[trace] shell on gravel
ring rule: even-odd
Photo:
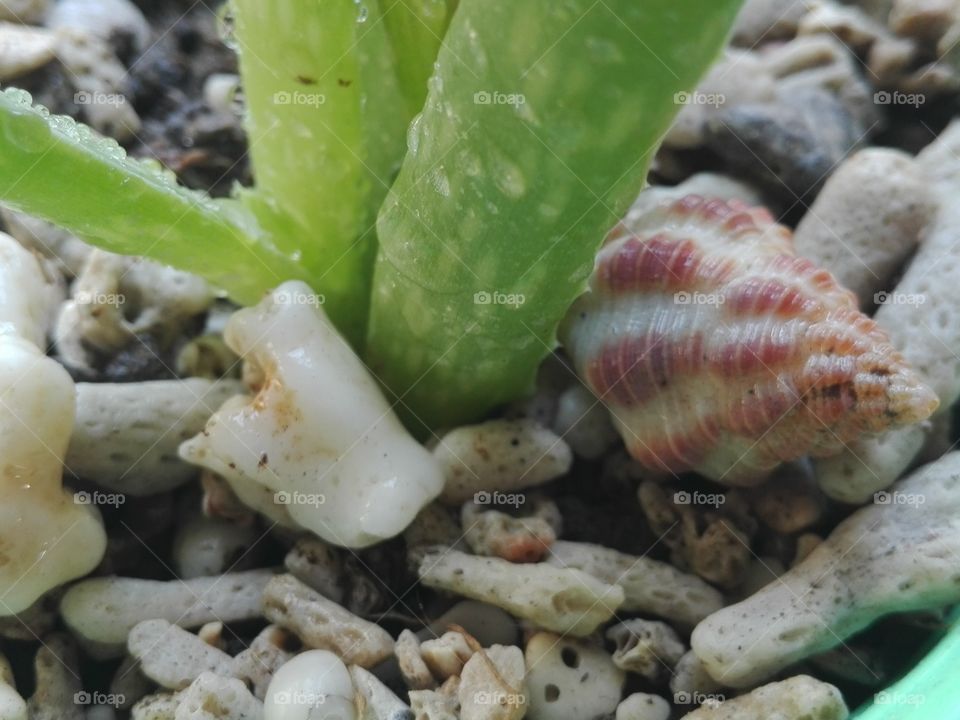
[[[937,407],[938,399],[893,347],[884,332],[858,309],[854,294],[838,285],[830,273],[795,255],[790,230],[776,223],[768,211],[741,203],[691,195],[652,206],[647,213],[613,229],[598,257],[588,292],[577,301],[561,328],[561,337],[582,379],[610,409],[632,455],[651,470],[674,472],[692,470],[730,485],[754,485],[781,462],[807,455],[830,456],[859,435],[924,420]]]

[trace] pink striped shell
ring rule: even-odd
[[[923,420],[935,410],[939,400],[891,345],[885,333],[858,309],[854,294],[839,286],[831,274],[794,254],[791,231],[776,223],[768,211],[741,203],[690,196],[658,205],[612,232],[598,256],[588,292],[575,303],[561,329],[561,338],[581,378],[609,408],[631,454],[650,469],[673,472],[692,470],[730,485],[755,485],[780,463],[807,455],[833,455],[860,435]]]

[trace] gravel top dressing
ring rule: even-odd
[[[916,0],[0,0],[0,720],[960,720],[955,682],[960,594],[960,319],[955,298],[960,268],[960,5]]]

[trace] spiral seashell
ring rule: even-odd
[[[829,456],[860,435],[925,420],[939,404],[936,396],[912,370],[874,321],[859,312],[854,295],[836,282],[831,273],[794,254],[791,232],[760,207],[690,195],[660,204],[612,231],[598,256],[588,292],[575,303],[561,329],[561,337],[582,379],[609,408],[631,454],[650,469],[672,472],[692,470],[729,485],[754,485],[781,462],[807,455]]]

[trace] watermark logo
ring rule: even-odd
[[[125,295],[121,293],[108,293],[84,291],[80,290],[73,297],[73,301],[80,305],[103,305],[118,306],[123,305],[126,301]]]
[[[312,506],[316,507],[325,504],[325,495],[318,493],[305,493],[297,491],[277,491],[274,496],[274,502],[279,505]]]
[[[105,693],[97,691],[91,692],[83,691],[79,691],[74,694],[73,699],[74,704],[83,706],[92,705],[119,708],[125,704],[126,699],[124,694],[116,693]]]
[[[474,294],[474,304],[479,305],[503,305],[516,308],[525,303],[525,295],[518,293],[504,293],[496,291],[491,292],[485,291],[479,291]]]
[[[526,696],[521,693],[508,693],[500,691],[477,691],[474,695],[473,699],[475,705],[492,705],[508,707],[518,707],[526,705],[527,701]]]
[[[718,693],[704,693],[697,691],[691,692],[683,691],[674,692],[674,703],[678,705],[701,705],[710,708],[715,708],[720,706],[725,700],[725,695]]]
[[[874,294],[874,302],[878,305],[913,305],[917,306],[926,303],[926,296],[923,294],[917,294],[881,291]]]
[[[885,690],[874,694],[874,703],[878,705],[907,705],[918,706],[924,704],[926,697],[922,694],[896,692]]]
[[[718,508],[724,504],[726,499],[724,494],[720,493],[705,493],[697,491],[690,492],[686,491],[679,491],[674,493],[673,500],[674,504],[681,505],[709,506]]]
[[[878,105],[912,106],[917,109],[926,102],[926,96],[921,93],[905,93],[897,90],[892,92],[888,91],[879,91],[874,94],[874,103]]]
[[[917,507],[925,503],[925,496],[921,494],[909,493],[905,493],[898,491],[879,491],[874,494],[874,504],[879,505],[904,505]]]
[[[283,690],[273,693],[273,700],[276,705],[283,705],[287,706],[294,705],[306,706],[311,708],[321,706],[325,704],[328,698],[328,694],[312,692]]]
[[[679,291],[674,294],[674,303],[680,305],[709,305],[718,306],[725,304],[725,298],[724,294],[695,292]]]
[[[726,103],[726,98],[724,94],[720,93],[705,93],[697,91],[689,92],[685,92],[681,91],[674,94],[674,103],[677,105],[694,105],[718,107]]]
[[[498,491],[480,491],[474,494],[474,503],[478,505],[488,505],[511,506],[518,508],[526,502],[526,498],[524,494],[520,493],[506,493]]]
[[[81,91],[74,93],[74,103],[82,106],[103,105],[116,107],[123,105],[127,102],[126,98],[123,94],[98,92]]]
[[[121,493],[105,493],[98,490],[92,491],[79,491],[74,493],[74,503],[80,505],[107,506],[118,508],[125,503],[125,495]]]
[[[517,93],[507,93],[496,91],[479,91],[474,94],[474,103],[477,105],[507,105],[517,107],[525,104],[525,95]]]
[[[288,92],[290,91],[279,91],[274,93],[273,98],[273,104],[284,106],[301,106],[318,107],[326,103],[326,95],[319,93],[308,93],[300,91]]]
[[[301,305],[315,307],[319,307],[325,303],[325,295],[316,293],[306,293],[298,291],[291,291],[285,290],[276,293],[274,296],[275,302],[279,305]]]

